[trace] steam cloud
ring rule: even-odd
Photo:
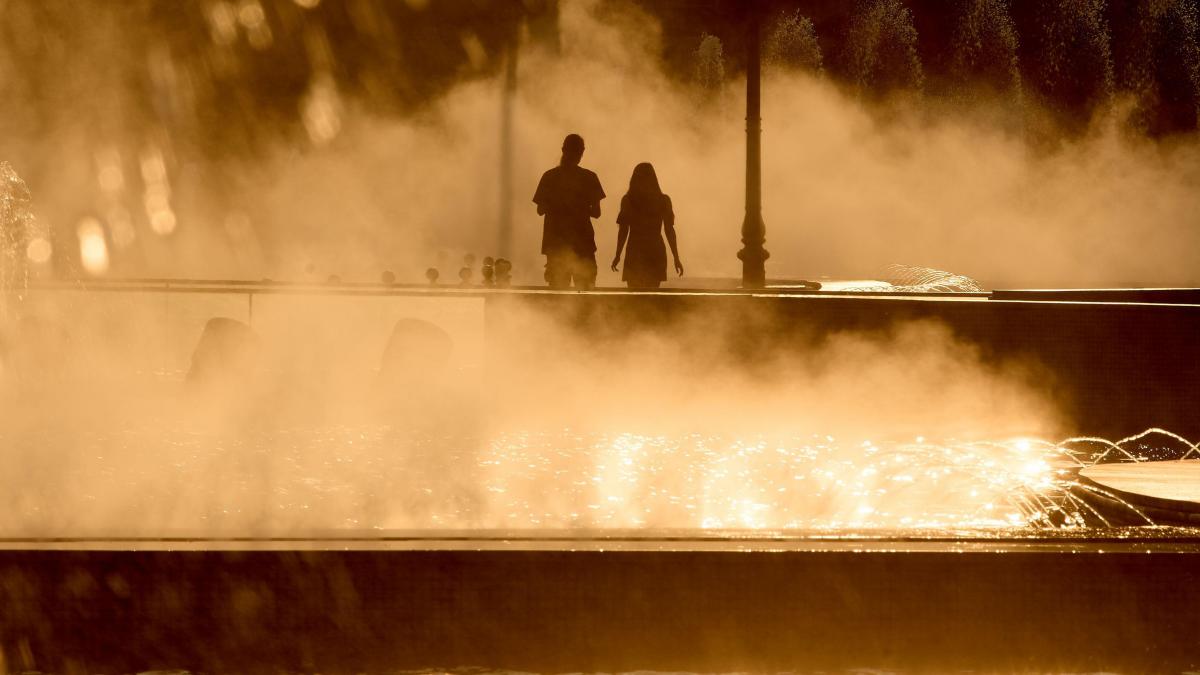
[[[1086,134],[1046,146],[1029,143],[1021,128],[1037,120],[1036,100],[1023,93],[1010,62],[990,54],[1014,50],[1011,25],[993,3],[980,3],[964,26],[988,54],[959,50],[958,71],[973,72],[997,61],[996,88],[1007,100],[975,97],[949,103],[899,97],[880,102],[860,98],[818,74],[768,68],[764,94],[764,193],[771,278],[872,277],[893,262],[950,270],[995,285],[1195,285],[1200,244],[1200,156],[1194,136],[1154,142],[1129,131],[1122,117],[1137,114],[1137,102],[1104,107]],[[185,166],[171,173],[171,215],[161,211],[134,254],[114,255],[109,274],[255,278],[376,280],[388,268],[403,281],[420,282],[425,267],[441,265],[444,278],[453,278],[462,253],[493,254],[498,250],[500,82],[475,80],[461,84],[417,114],[401,119],[372,113],[337,92],[336,83],[323,74],[306,97],[302,116],[316,146],[285,143],[252,168]],[[516,282],[541,283],[540,223],[527,200],[540,172],[555,163],[563,134],[579,131],[590,143],[584,163],[598,172],[609,194],[596,232],[602,261],[614,249],[616,204],[637,161],[652,161],[677,207],[683,258],[692,278],[737,277],[743,165],[742,85],[734,81],[705,94],[663,74],[659,59],[659,27],[639,10],[592,0],[561,5],[562,54],[548,54],[528,44],[519,57],[514,179]],[[41,218],[57,228],[56,255],[73,255],[79,221],[93,214],[104,222],[111,247],[129,243],[128,215],[117,208],[94,214],[82,185],[95,181],[92,164],[62,158],[61,171],[40,181],[34,194]],[[910,25],[886,19],[903,8],[881,1],[858,20],[880,22],[880,45],[854,42],[859,79],[920,82]],[[21,135],[1,146],[17,157],[62,153],[90,156],[81,137],[53,124],[49,135]],[[810,26],[793,16],[793,25],[804,60],[821,63]],[[904,72],[879,70],[892,52],[908,54]],[[137,159],[143,174],[158,175],[152,152]],[[619,278],[603,270],[600,283],[616,284]],[[96,154],[102,174],[112,158]]]
[[[1003,105],[986,115],[939,114],[904,104],[882,118],[826,80],[802,72],[768,71],[765,92],[764,206],[772,278],[869,278],[895,262],[947,269],[998,285],[1194,285],[1200,246],[1200,148],[1194,140],[1156,143],[1123,131],[1118,110],[1096,120],[1090,133],[1052,148],[1037,149],[994,117],[1006,115]],[[655,56],[656,28],[635,15],[601,13],[598,3],[574,2],[563,5],[563,54],[523,53],[516,116],[515,214],[518,282],[540,283],[539,220],[526,200],[541,171],[555,163],[562,135],[575,130],[589,140],[585,164],[598,172],[609,194],[597,226],[598,258],[605,261],[615,245],[615,207],[637,161],[652,161],[676,205],[684,258],[693,277],[737,277],[743,177],[742,86],[734,81],[707,102],[662,73]],[[456,266],[461,252],[491,253],[496,250],[499,91],[494,82],[475,82],[457,87],[421,120],[398,121],[351,114],[342,139],[326,150],[277,158],[250,189],[268,232],[288,232],[275,246],[290,275],[311,259],[330,273],[373,278],[374,269],[400,268],[402,279],[417,280],[426,265]],[[600,281],[616,284],[619,278],[603,271]]]
[[[462,353],[453,367],[387,377],[376,361],[380,306],[367,299],[336,298],[337,303],[262,298],[255,329],[264,337],[263,357],[214,388],[185,386],[180,376],[146,371],[137,358],[155,345],[146,334],[161,306],[155,299],[114,299],[91,312],[72,310],[69,294],[34,295],[25,322],[6,333],[4,355],[9,368],[0,379],[0,459],[6,503],[0,531],[7,536],[309,536],[331,531],[489,529],[742,528],[1011,526],[1011,493],[1024,484],[1028,463],[1049,472],[1044,458],[1020,453],[1010,439],[1060,436],[1062,427],[1037,367],[1020,363],[991,363],[936,323],[901,324],[884,333],[843,333],[820,339],[790,333],[797,347],[763,353],[753,366],[731,349],[743,322],[705,311],[686,316],[671,330],[596,337],[578,334],[551,316],[511,306],[509,320],[537,341],[507,341],[482,365]],[[422,300],[391,299],[386,310],[419,316]],[[472,337],[470,320],[450,328],[460,351]],[[181,309],[199,310],[204,301],[185,296]],[[56,311],[75,319],[69,328],[54,320]]]
[[[197,399],[175,380],[142,371],[130,356],[151,345],[143,329],[157,319],[158,306],[93,314],[77,301],[4,327],[1,432],[8,504],[0,530],[16,535],[194,532],[276,533],[327,528],[703,526],[705,522],[762,526],[842,522],[864,502],[787,498],[769,515],[755,508],[781,465],[759,451],[802,453],[807,439],[839,438],[832,461],[860,471],[854,489],[869,493],[903,472],[862,480],[870,444],[920,435],[937,438],[1055,435],[1060,422],[1034,371],[1018,364],[991,364],[936,325],[899,326],[889,335],[841,334],[800,354],[774,355],[760,371],[728,366],[721,318],[700,316],[673,341],[637,333],[593,347],[573,334],[558,335],[559,350],[449,373],[451,383],[381,392],[368,371],[319,370],[323,329],[361,335],[369,310],[334,323],[333,308],[314,303],[305,331],[257,327],[289,338],[290,356],[270,365],[253,384],[213,400]],[[772,70],[765,85],[765,213],[772,277],[868,277],[897,262],[951,270],[997,284],[1195,284],[1200,239],[1197,141],[1152,142],[1123,132],[1119,108],[1096,119],[1090,133],[1048,149],[1027,143],[1012,107],[985,101],[937,111],[905,98],[867,102],[817,75]],[[432,263],[457,267],[457,255],[494,253],[499,195],[499,83],[463,83],[418,116],[378,117],[341,98],[326,80],[308,97],[313,147],[282,146],[253,170],[212,180],[200,167],[172,176],[172,209],[140,256],[114,255],[111,274],[373,279],[385,268],[413,281]],[[684,263],[694,277],[735,277],[742,198],[743,129],[740,84],[700,93],[663,74],[657,56],[658,28],[635,10],[582,0],[562,5],[563,53],[522,52],[516,113],[516,235],[512,248],[518,282],[540,280],[539,223],[525,199],[540,172],[555,162],[563,134],[578,131],[589,141],[584,163],[598,172],[609,193],[597,234],[601,263],[613,248],[615,204],[635,163],[652,161],[676,206]],[[34,194],[40,220],[73,237],[85,213],[70,191],[96,177],[66,162],[60,181]],[[948,501],[972,517],[1008,485],[955,502],[974,477],[944,490],[929,487],[872,523],[890,527]],[[143,182],[163,190],[165,157],[149,152],[137,159]],[[125,235],[113,213],[102,214],[109,244],[119,249]],[[707,499],[704,515],[669,501],[672,494]],[[36,154],[46,148],[33,136],[4,147]],[[533,314],[526,329],[549,334],[559,329]],[[583,488],[547,492],[540,481],[553,478]],[[709,481],[712,493],[689,492],[688,477]],[[73,152],[87,144],[73,135],[61,147]],[[111,171],[100,176],[110,188],[121,182]],[[979,461],[1016,461],[1003,452]]]

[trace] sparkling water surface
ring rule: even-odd
[[[1029,531],[1092,532],[1111,524],[1082,499],[1078,469],[1098,462],[1200,457],[1195,443],[1157,429],[1117,442],[1083,437],[1056,443],[1025,437],[991,441],[917,438],[851,442],[828,436],[655,435],[575,430],[492,432],[474,428],[438,433],[378,424],[296,426],[292,428],[227,431],[148,424],[143,428],[103,431],[66,428],[1,434],[7,506],[0,518],[0,534],[6,537],[133,536],[312,536],[344,533],[520,531],[552,535],[564,532],[671,532],[710,536],[725,532],[798,531],[824,533],[916,532],[941,536],[1002,535]]]

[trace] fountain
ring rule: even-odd
[[[1019,26],[1023,22],[1031,55],[1026,61],[1029,75],[1025,80],[1029,91],[1068,118],[1081,112],[1095,110],[1111,100],[1114,90],[1114,70],[1111,35],[1106,24],[1103,4],[1084,0],[1069,0],[1055,3],[1032,3],[1025,7],[1025,16],[1017,16]]]
[[[725,78],[725,66],[722,41],[715,36],[706,34],[702,36],[694,55],[694,70],[693,77],[698,87],[710,93],[723,85]]]
[[[40,227],[31,212],[30,194],[28,188],[8,162],[0,161],[0,318],[5,317],[6,305],[12,296],[18,299],[26,288],[29,280],[30,263],[43,263],[50,259],[50,238]]]
[[[52,346],[18,333],[36,378],[0,380],[6,416],[0,424],[8,504],[0,524],[0,605],[18,608],[0,620],[0,651],[21,669],[141,671],[162,664],[199,670],[290,668],[307,672],[474,666],[535,670],[846,668],[864,664],[939,670],[975,664],[1015,668],[1014,644],[1024,659],[1077,667],[1165,668],[1190,663],[1200,590],[1192,560],[1200,551],[1190,515],[1118,486],[1096,467],[1195,457],[1199,317],[1193,306],[991,300],[968,278],[921,268],[900,268],[887,295],[720,291],[652,294],[568,294],[470,285],[473,257],[454,286],[233,283],[183,280],[32,285],[20,311],[67,334]],[[906,368],[958,392],[952,373],[971,373],[993,403],[989,362],[1032,373],[1063,407],[1066,428],[1110,437],[979,436],[988,406],[968,406],[963,435],[922,433],[897,422],[861,439],[872,413],[917,391],[837,398],[842,409],[771,377],[780,364],[807,359],[794,378],[811,390]],[[1151,647],[1154,659],[1093,636],[1134,616],[1123,637]],[[929,345],[896,333],[934,322]],[[604,393],[614,371],[629,388],[616,398]],[[659,362],[621,359],[655,344]],[[190,363],[204,398],[183,386]]]
[[[952,53],[950,71],[956,83],[968,96],[975,88],[989,88],[999,93],[1012,95],[1019,98],[1021,94],[1021,78],[1018,53],[1019,43],[1016,29],[1005,2],[998,0],[973,0],[962,3],[951,49]]]
[[[1168,671],[1193,667],[1200,600],[1198,533],[1187,494],[1165,491],[1161,470],[1191,471],[1199,451],[1200,316],[1190,304],[1064,303],[989,295],[971,278],[924,268],[897,268],[877,294],[766,289],[758,178],[758,26],[751,21],[744,291],[567,294],[510,286],[512,263],[494,258],[473,284],[473,256],[448,284],[430,267],[426,285],[378,284],[139,279],[27,284],[28,264],[42,258],[19,179],[0,163],[5,299],[20,291],[19,321],[0,313],[7,354],[19,354],[22,372],[0,371],[0,608],[0,670],[63,672],[227,671],[350,672],[478,668],[541,671],[1051,668]],[[335,53],[369,43],[389,66],[357,70],[366,91],[421,91],[403,78],[407,37],[431,3],[352,3],[345,18],[327,2],[213,2],[200,19],[214,44],[172,57],[201,64],[193,73],[151,60],[164,128],[202,126],[208,104],[230,137],[258,138],[249,100],[267,87],[210,86],[244,77],[276,82],[269,65],[300,41],[314,68],[299,107],[310,143],[332,153],[354,125],[334,73],[371,59],[332,60]],[[1113,87],[1111,58],[1095,2],[1054,3],[1042,32],[1027,31],[1046,65],[1030,87],[1079,107],[1095,106]],[[926,76],[912,10],[896,0],[869,0],[851,20],[840,70],[865,96],[920,90]],[[960,20],[955,67],[1016,89],[1015,36],[1000,4],[980,1]],[[816,27],[795,16],[773,45],[797,66],[822,66]],[[722,42],[710,35],[701,44],[697,78],[715,99],[726,73]],[[454,29],[433,43],[486,69],[488,34]],[[511,25],[504,23],[505,123],[512,124],[517,64]],[[104,222],[81,222],[81,243],[93,247],[108,267]],[[501,186],[499,255],[507,255],[509,176]],[[176,216],[147,222],[160,244],[175,234]],[[195,158],[189,133],[169,134],[176,158]],[[105,200],[119,201],[120,166],[101,180]],[[1080,53],[1058,50],[1073,27],[1087,29]],[[499,155],[507,173],[516,154],[506,131]],[[142,177],[165,183],[166,167],[154,164]],[[51,10],[18,8],[34,26]],[[261,107],[297,108],[285,95]],[[281,26],[308,25],[299,41]]]
[[[925,75],[917,48],[917,35],[910,10],[896,0],[870,0],[861,4],[854,16],[846,45],[844,58],[851,79],[863,94],[881,95],[896,91],[919,90],[923,85]]]
[[[1123,87],[1135,93],[1137,102],[1134,118],[1139,125],[1151,133],[1164,133],[1173,128],[1195,126],[1200,117],[1200,38],[1197,29],[1200,19],[1195,5],[1178,1],[1156,3],[1127,3],[1116,6],[1114,50],[1122,67],[1117,69],[1117,80]]]

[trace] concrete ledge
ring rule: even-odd
[[[1149,288],[1147,289],[1040,289],[996,290],[991,292],[991,298],[999,300],[1103,302],[1161,303],[1170,304],[1187,304],[1200,305],[1200,289],[1190,288]]]
[[[144,281],[55,288],[47,286],[29,292],[33,302],[74,297],[79,315],[62,318],[118,327],[131,358],[148,371],[183,371],[203,323],[215,315],[247,320],[269,344],[315,363],[335,357],[325,366],[367,372],[376,368],[389,332],[397,319],[411,316],[432,321],[448,331],[460,347],[461,365],[474,366],[486,358],[498,359],[555,347],[524,331],[527,312],[534,311],[601,344],[628,335],[631,330],[651,330],[668,338],[689,339],[682,327],[690,317],[704,316],[715,325],[737,327],[725,347],[729,360],[749,364],[768,350],[805,350],[838,331],[884,331],[900,321],[935,320],[947,324],[957,336],[978,346],[986,358],[1022,360],[1045,368],[1045,387],[1059,399],[1078,432],[1118,439],[1157,426],[1191,437],[1200,437],[1200,418],[1194,411],[1200,396],[1200,305],[1000,300],[974,295],[878,295],[809,293],[687,292],[631,293],[620,291],[581,293],[529,289],[504,291],[405,287],[328,288],[291,286],[260,288],[250,283],[230,289],[197,283]],[[312,335],[311,345],[294,345],[296,334]]]
[[[956,336],[977,346],[986,361],[1015,360],[1041,369],[1045,390],[1060,402],[1079,433],[1117,439],[1159,426],[1192,438],[1200,435],[1200,420],[1195,407],[1200,398],[1200,305],[1003,301],[973,298],[748,295],[610,294],[544,295],[497,296],[485,300],[489,354],[501,359],[522,350],[534,354],[555,348],[553,344],[537,345],[540,336],[524,330],[530,310],[602,344],[645,329],[685,344],[698,316],[728,333],[723,352],[731,361],[751,364],[776,351],[800,351],[812,348],[832,334],[845,331],[882,332],[902,321],[942,321]]]

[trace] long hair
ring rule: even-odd
[[[661,197],[662,193],[654,167],[649,162],[642,162],[635,166],[630,181],[628,193],[631,197],[644,200]]]

